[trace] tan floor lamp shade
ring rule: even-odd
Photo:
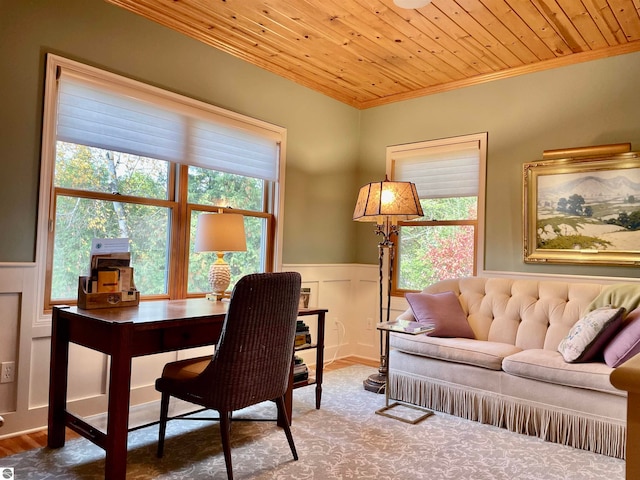
[[[224,259],[224,252],[246,251],[246,240],[243,215],[230,213],[205,213],[198,216],[194,252],[216,252],[217,260],[211,265],[208,278],[213,294],[214,300],[222,299],[229,286],[231,278],[230,266]]]

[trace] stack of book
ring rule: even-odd
[[[294,361],[294,370],[293,377],[294,383],[304,381],[308,379],[309,375],[308,369],[303,359],[299,356],[295,354]]]
[[[311,344],[311,337],[310,333],[309,328],[302,320],[297,320],[296,332],[295,341],[295,347],[299,347]]]

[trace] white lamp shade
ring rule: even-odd
[[[227,213],[218,213],[210,214],[209,213],[199,215],[197,225],[195,243],[194,248],[195,252],[221,252],[246,251],[246,241],[243,215]]]

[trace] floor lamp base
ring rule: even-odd
[[[376,393],[384,394],[386,386],[386,375],[379,373],[370,375],[367,379],[366,378],[363,382],[364,389],[371,392]]]

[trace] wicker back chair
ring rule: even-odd
[[[162,457],[170,396],[218,411],[223,449],[228,478],[233,478],[229,439],[232,412],[248,406],[270,400],[276,401],[278,418],[287,420],[281,422],[294,458],[298,458],[289,426],[290,420],[286,415],[284,399],[288,384],[293,353],[301,280],[300,275],[294,272],[250,274],[240,279],[233,290],[222,333],[213,356],[202,357],[169,363],[165,366],[161,378],[156,379],[156,389],[162,393],[157,457]]]

